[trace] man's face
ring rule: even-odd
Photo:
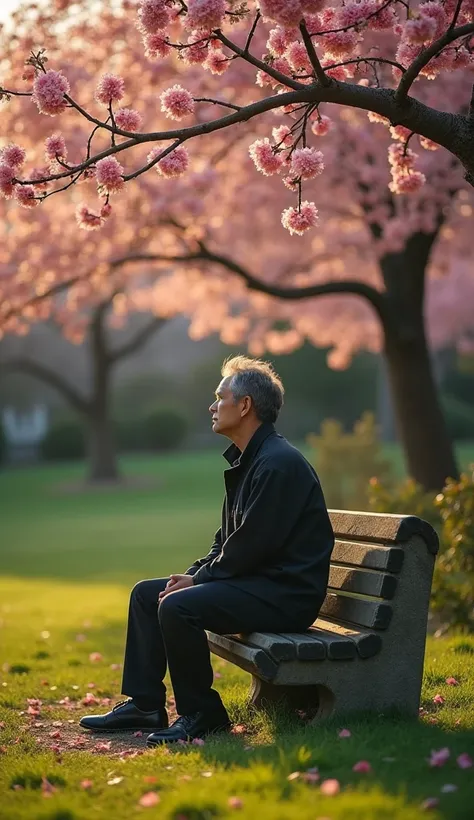
[[[228,436],[232,431],[238,429],[242,420],[242,412],[244,400],[239,401],[235,404],[233,395],[229,386],[231,379],[227,378],[221,381],[216,391],[216,398],[209,408],[212,418],[212,428],[214,432]]]

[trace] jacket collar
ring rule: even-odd
[[[243,452],[234,444],[230,445],[223,454],[224,457],[232,467],[241,467],[247,465],[253,458],[256,454],[258,450],[268,436],[276,432],[273,423],[265,422],[260,425],[255,432],[245,448]]]

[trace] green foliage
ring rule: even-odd
[[[462,400],[452,395],[443,395],[441,401],[443,410],[450,435],[455,440],[471,439],[474,435],[474,412],[472,408],[473,404]]]
[[[382,476],[385,480],[391,477],[391,465],[383,455],[383,449],[378,437],[374,415],[367,411],[355,424],[352,433],[345,433],[341,423],[333,419],[327,419],[322,423],[320,435],[311,434],[307,439],[312,451],[311,460],[321,480],[328,506],[339,509],[365,509],[367,505],[367,487],[372,476]]]
[[[438,532],[440,539],[440,550],[435,565],[431,603],[432,610],[437,613],[446,626],[474,631],[474,464],[470,470],[462,473],[459,480],[449,479],[442,492],[435,497],[426,492],[410,478],[393,487],[389,487],[377,479],[370,481],[369,502],[370,509],[377,512],[403,513],[416,515],[430,522]]]
[[[174,450],[181,446],[185,439],[188,431],[188,421],[184,413],[177,408],[161,406],[155,409],[149,410],[143,419],[143,427],[146,444],[151,450],[158,451]]]
[[[3,426],[1,420],[0,421],[0,463],[1,465],[5,457],[6,449],[6,440],[4,431]]]
[[[69,460],[83,458],[85,454],[85,442],[83,429],[80,421],[70,420],[59,421],[51,426],[42,442],[41,448],[42,456],[47,460]]]

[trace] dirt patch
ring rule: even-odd
[[[98,482],[89,482],[85,479],[63,482],[51,486],[51,494],[91,494],[114,491],[115,492],[125,492],[130,490],[151,489],[159,489],[163,487],[165,482],[161,477],[153,476],[127,476],[117,480],[106,480]]]

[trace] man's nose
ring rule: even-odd
[[[217,407],[217,402],[215,402],[210,405],[209,410],[211,414],[214,412]]]

